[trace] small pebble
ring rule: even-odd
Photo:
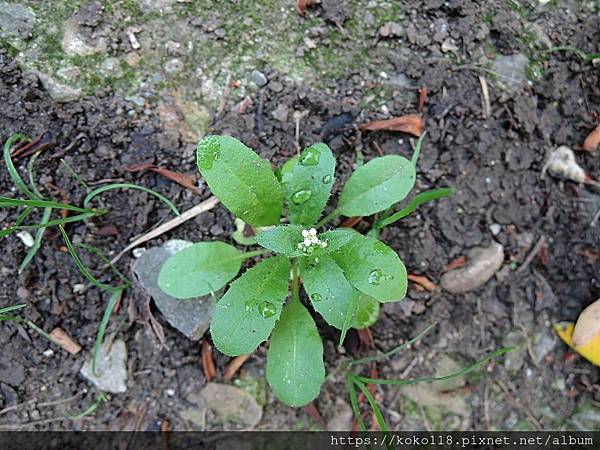
[[[500,224],[494,223],[492,224],[491,224],[489,228],[492,234],[492,235],[496,236],[500,233],[502,228]]]
[[[48,349],[43,352],[43,354],[44,356],[49,357],[53,355],[54,353],[55,352],[51,349]]]
[[[134,248],[132,252],[134,258],[138,258],[147,250],[144,248]]]
[[[266,76],[261,72],[257,70],[254,70],[251,75],[252,79],[256,85],[260,87],[264,87],[268,82],[268,80]]]
[[[34,243],[34,239],[31,234],[27,231],[21,231],[16,234],[18,238],[22,241],[25,246],[29,248],[33,247]]]

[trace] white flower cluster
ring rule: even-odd
[[[298,243],[298,248],[308,252],[312,252],[314,247],[326,248],[328,244],[326,241],[321,241],[317,236],[317,230],[314,228],[307,230],[302,230],[302,235],[304,239],[303,242]]]

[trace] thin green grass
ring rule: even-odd
[[[112,184],[106,185],[97,188],[89,193],[85,198],[83,204],[86,209],[94,197],[100,194],[109,190],[118,189],[135,189],[143,191],[152,195],[157,198],[165,204],[178,216],[180,216],[180,212],[172,202],[161,194],[151,189],[133,184],[129,183],[116,183]]]
[[[101,351],[104,338],[108,323],[115,307],[117,303],[121,297],[124,288],[123,288],[112,292],[112,293],[107,306],[104,312],[97,334],[93,353],[92,364],[92,372],[96,374],[97,359]]]
[[[66,412],[65,415],[68,418],[72,420],[76,420],[92,415],[103,403],[109,400],[104,392],[100,391],[95,401],[87,408],[83,411],[79,413],[74,413]]]

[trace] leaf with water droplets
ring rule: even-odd
[[[295,225],[282,225],[259,232],[256,236],[257,243],[263,247],[283,255],[290,257],[294,257],[303,255],[304,251],[298,248],[298,244],[303,242],[304,238],[302,234],[303,227]]]
[[[197,161],[198,167],[214,195],[234,214],[245,222],[255,227],[266,226],[279,223],[283,205],[283,189],[272,170],[270,164],[241,142],[230,136],[217,136],[211,135],[202,139],[198,145],[197,152]]]
[[[335,158],[327,145],[320,143],[307,148],[294,163],[286,163],[282,172],[282,178],[287,194],[289,214],[291,223],[306,226],[310,226],[317,222],[325,207],[333,186],[335,166]]]
[[[327,248],[328,252],[332,252],[338,249],[342,246],[346,244],[357,234],[359,234],[357,231],[351,228],[343,228],[341,227],[334,230],[328,231],[321,234],[321,240],[326,241],[328,245]]]
[[[182,250],[167,259],[160,271],[158,279],[158,285],[164,292],[176,298],[184,299],[203,296],[219,290],[238,274],[244,257],[236,248],[226,243],[218,242],[200,242]]]
[[[363,329],[373,325],[378,320],[380,311],[380,303],[375,299],[359,291],[359,294],[357,302],[358,307],[354,316],[354,320],[352,326],[357,329]]]
[[[344,273],[337,263],[329,256],[326,254],[319,256],[319,263],[314,263],[314,258],[306,257],[300,259],[300,270],[304,288],[312,302],[314,308],[325,320],[330,325],[342,330],[349,309],[354,289],[346,279]]]
[[[368,216],[384,210],[405,198],[414,186],[416,176],[414,164],[405,158],[398,155],[387,155],[387,156],[375,158],[357,169],[347,181],[341,193],[337,208],[338,213],[348,217],[359,216]]]
[[[284,308],[283,312],[273,331],[269,348],[267,354],[267,362],[266,373],[268,382],[278,399],[287,405],[296,407],[304,405],[315,399],[319,395],[321,386],[325,379],[325,369],[323,359],[323,346],[315,323],[307,309],[298,301],[294,300]]]
[[[355,288],[381,302],[392,302],[400,300],[406,295],[407,287],[407,273],[404,265],[396,253],[389,247],[379,240],[356,233],[354,237],[346,244],[342,246],[337,250],[329,253],[336,262],[342,269],[347,280]]]
[[[214,344],[222,353],[232,356],[250,353],[256,349],[260,343],[268,338],[279,316],[288,292],[290,264],[288,258],[279,256],[264,260],[245,272],[242,276],[232,283],[229,289],[216,305],[211,325],[211,333]]]

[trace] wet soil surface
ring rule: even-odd
[[[246,102],[232,90],[212,116],[210,132],[234,135],[278,166],[304,146],[324,140],[338,158],[336,193],[362,154],[365,161],[382,154],[412,155],[410,136],[388,132],[359,132],[355,125],[370,120],[416,112],[418,87],[427,87],[428,95],[423,112],[427,134],[418,169],[416,192],[447,185],[457,188],[455,196],[427,205],[385,231],[381,238],[398,252],[411,274],[423,275],[438,284],[446,265],[476,246],[486,246],[494,240],[504,245],[504,267],[482,287],[466,293],[430,292],[411,282],[406,300],[383,306],[381,318],[371,329],[376,349],[389,350],[434,322],[439,325],[414,347],[372,367],[379,377],[395,379],[435,374],[468,364],[505,345],[520,344],[519,351],[488,364],[482,372],[454,385],[445,385],[436,399],[423,390],[378,389],[377,394],[393,429],[487,429],[590,428],[598,426],[599,379],[597,369],[574,355],[552,334],[551,323],[576,319],[581,309],[599,297],[598,225],[590,225],[600,206],[598,190],[540,174],[548,152],[562,144],[576,148],[595,125],[593,113],[600,113],[600,76],[598,67],[568,51],[547,52],[538,63],[543,72],[535,79],[500,88],[500,80],[468,61],[477,48],[506,55],[523,53],[534,59],[522,32],[524,23],[535,23],[554,46],[571,46],[593,54],[600,41],[598,15],[561,5],[524,16],[522,11],[499,2],[488,8],[469,1],[429,1],[382,31],[375,23],[367,46],[377,47],[401,32],[402,40],[383,53],[395,72],[374,76],[367,68],[348,73],[346,77],[307,85],[275,70],[263,70],[269,83],[248,93]],[[136,289],[127,290],[107,332],[127,342],[128,390],[113,396],[92,415],[80,420],[67,420],[63,413],[83,411],[98,394],[78,373],[93,344],[108,296],[84,281],[66,252],[58,230],[47,231],[41,250],[23,274],[16,271],[27,250],[15,235],[2,240],[0,306],[26,302],[24,315],[48,332],[57,326],[69,332],[84,350],[72,356],[19,324],[3,323],[0,327],[0,429],[156,429],[167,420],[172,429],[201,428],[194,415],[181,414],[205,383],[199,345],[177,332],[149,304],[165,335],[162,344],[149,323],[145,297]],[[159,191],[185,210],[211,196],[195,169],[194,145],[183,140],[177,115],[168,123],[155,100],[137,106],[107,86],[92,96],[64,104],[52,101],[36,76],[22,71],[8,50],[0,50],[0,136],[4,139],[16,132],[34,136],[47,131],[54,142],[38,159],[34,176],[43,195],[80,205],[87,191],[60,163],[61,157],[89,184],[111,179],[137,183]],[[72,240],[97,246],[110,256],[118,253],[133,238],[171,217],[169,209],[141,191],[112,191],[102,197],[111,213],[98,219],[66,228]],[[348,401],[341,366],[345,358],[365,356],[368,351],[353,331],[340,352],[335,347],[338,334],[317,318],[324,341],[328,378],[315,404],[326,420],[338,417]],[[265,409],[258,429],[318,429],[318,425],[304,411],[281,406],[264,386],[265,345],[243,367],[239,384],[254,391]],[[232,241],[233,217],[220,205],[150,243],[156,246],[170,238]],[[154,173],[129,173],[127,166],[152,159],[159,165],[194,176],[203,193],[194,194]],[[323,18],[325,32],[311,39],[311,45],[328,45],[326,30],[344,28],[343,3],[325,2],[308,12]],[[94,256],[82,253],[82,261],[107,283],[117,283]],[[598,156],[581,152],[576,157],[592,178],[600,176]],[[0,172],[0,192],[6,196],[17,195],[5,169]],[[234,427],[201,410],[208,429]],[[491,110],[486,118],[480,79],[487,76]],[[516,271],[542,237],[545,242],[523,270]],[[13,222],[18,214],[2,210],[0,216],[3,227]],[[221,374],[230,358],[215,353],[217,369]],[[129,275],[131,252],[118,262]],[[458,47],[451,59],[439,48]],[[26,159],[17,163],[25,175]],[[377,66],[379,56],[365,62]],[[375,96],[372,86],[382,86]]]

